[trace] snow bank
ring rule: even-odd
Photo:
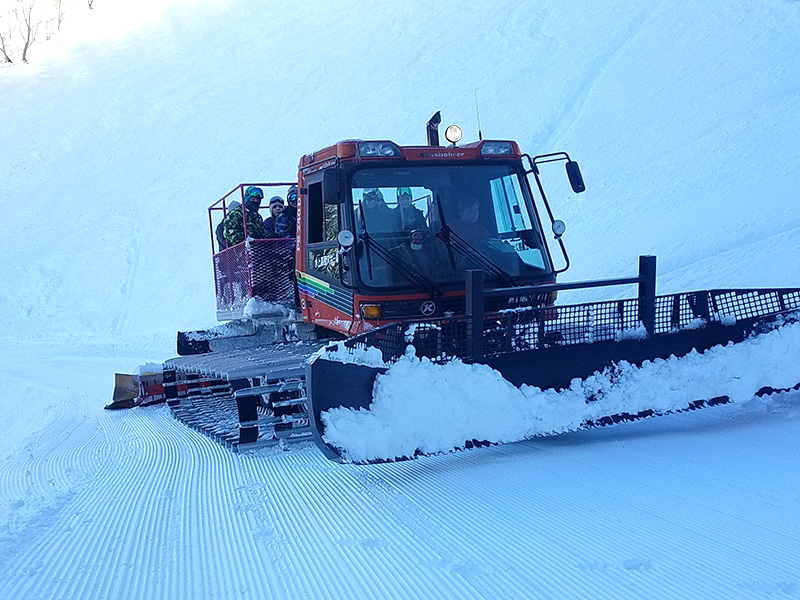
[[[621,412],[635,413],[649,408],[662,411],[684,407],[690,401],[728,395],[734,403],[749,400],[762,386],[791,387],[800,381],[800,324],[795,323],[735,345],[718,346],[702,354],[694,352],[684,357],[648,361],[638,368],[625,362],[585,380],[575,379],[569,389],[559,392],[526,386],[519,390],[487,365],[469,365],[457,360],[440,365],[407,354],[376,380],[373,402],[368,410],[337,408],[323,414],[326,442],[341,448],[346,458],[355,462],[411,456],[418,450],[426,454],[450,451],[471,439],[512,442],[536,436],[574,431],[586,421]]]

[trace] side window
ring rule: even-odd
[[[308,243],[312,244],[322,242],[324,238],[323,235],[323,224],[324,208],[322,192],[322,182],[309,184],[307,197],[308,225]]]
[[[339,205],[324,204],[322,190],[322,182],[309,184],[308,199],[308,245],[320,244],[320,246],[308,248],[308,264],[318,275],[322,275],[335,279],[339,279],[339,263],[338,246],[336,242],[339,229]]]
[[[324,205],[324,210],[323,241],[329,242],[332,241],[336,241],[339,231],[339,216],[338,205],[326,204],[328,205]]]
[[[490,180],[490,186],[496,221],[499,235],[514,231],[531,229],[530,218],[526,209],[520,204],[524,202],[518,178],[514,174]]]
[[[324,204],[322,192],[322,182],[309,184],[308,191],[308,244],[336,241],[339,230],[339,213],[337,205]]]

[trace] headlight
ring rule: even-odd
[[[382,309],[380,304],[362,304],[360,308],[363,317],[369,319],[380,319],[382,315]]]
[[[445,133],[445,137],[450,143],[455,144],[461,140],[462,136],[462,131],[460,127],[456,125],[451,125],[447,127]]]
[[[402,154],[400,148],[390,142],[359,142],[358,146],[360,157],[380,157],[401,156]]]
[[[491,141],[487,141],[481,146],[481,155],[513,155],[513,148],[511,142]]]

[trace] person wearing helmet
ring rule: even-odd
[[[224,217],[217,226],[215,230],[215,234],[218,245],[218,252],[227,249],[230,245],[224,235],[224,230],[225,220]],[[236,201],[232,201],[226,208],[226,215],[236,209],[241,207],[240,203]]]
[[[264,223],[267,233],[267,237],[272,238],[283,238],[292,237],[290,230],[291,223],[284,213],[285,206],[283,198],[279,196],[273,196],[269,202],[269,206],[270,216],[265,219]]]
[[[287,233],[292,237],[296,237],[297,213],[298,187],[293,185],[289,189],[286,196],[287,204],[283,213],[289,222],[289,228]]]
[[[424,214],[421,210],[413,205],[412,200],[412,190],[408,187],[397,187],[397,195],[398,205],[393,211],[397,216],[398,229],[402,231],[409,231],[427,229],[427,225]]]
[[[259,239],[267,237],[267,232],[263,220],[258,211],[264,195],[260,187],[250,186],[244,190],[244,209],[240,206],[236,206],[228,212],[223,222],[223,235],[229,247],[240,243],[245,240],[244,221],[246,217],[247,234],[249,238]]]
[[[362,232],[366,225],[366,230],[371,233],[395,231],[397,228],[393,212],[386,204],[381,190],[377,188],[367,188],[363,191],[359,208],[356,212],[356,216],[357,228]]]

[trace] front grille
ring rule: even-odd
[[[466,311],[466,301],[464,296],[423,299],[407,300],[381,303],[383,311],[383,320],[431,317],[447,317],[464,315]],[[530,294],[507,298],[486,298],[485,305],[487,312],[491,312],[523,307],[536,307],[543,306],[548,298],[546,294]],[[426,305],[432,302],[434,307],[433,311],[422,309]]]

